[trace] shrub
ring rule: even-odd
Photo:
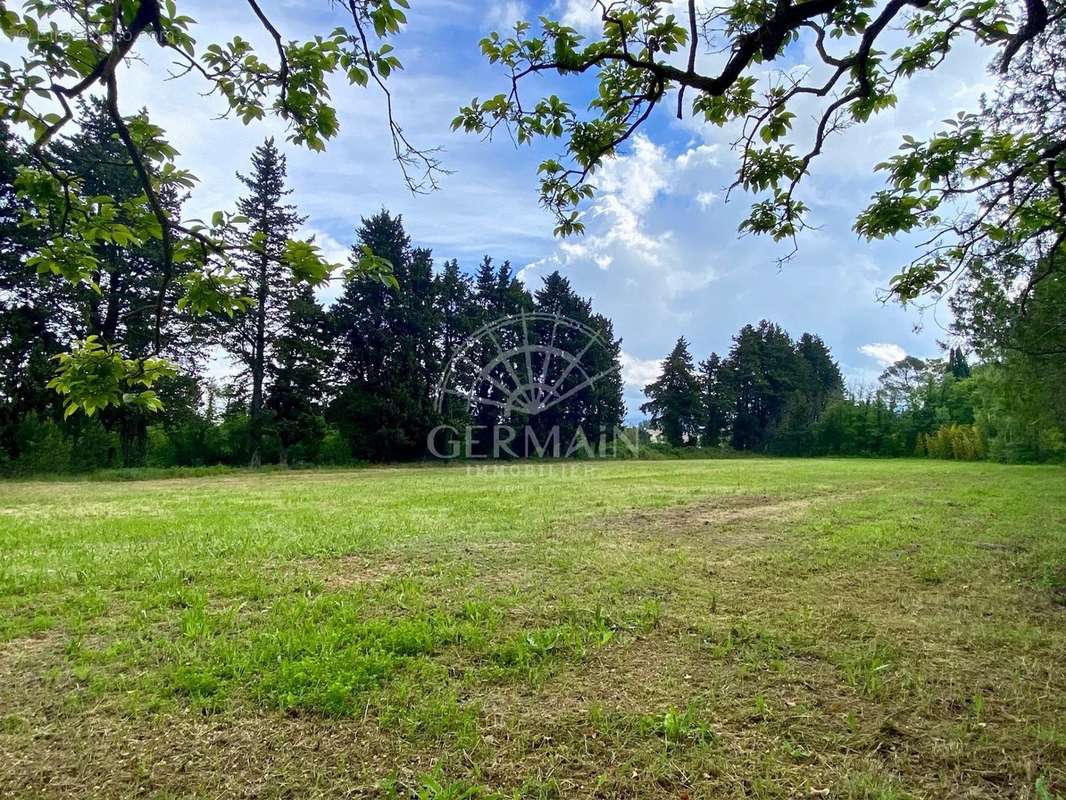
[[[14,471],[21,474],[58,473],[69,471],[71,466],[71,443],[64,435],[60,427],[50,420],[42,420],[35,414],[30,414],[21,421],[16,432],[16,439],[19,455],[13,466]]]
[[[330,427],[323,438],[319,450],[319,464],[340,466],[352,463],[352,456],[348,441],[343,437],[338,429]]]
[[[106,430],[99,419],[93,418],[83,422],[74,438],[74,444],[70,454],[70,470],[84,472],[107,468],[114,465],[115,456],[119,449],[118,436]]]
[[[987,456],[987,443],[981,430],[973,425],[950,424],[941,426],[936,432],[926,435],[920,434],[915,455],[921,455],[924,448],[924,454],[931,458],[967,461],[981,460]]]

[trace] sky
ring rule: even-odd
[[[729,349],[731,337],[742,325],[770,318],[794,335],[815,332],[827,342],[852,388],[872,384],[885,365],[906,355],[935,356],[946,337],[947,310],[906,308],[879,299],[892,276],[915,255],[913,239],[866,243],[851,232],[855,214],[884,183],[873,167],[896,151],[905,132],[921,139],[959,111],[973,109],[990,84],[982,53],[964,42],[933,75],[899,86],[899,107],[833,138],[800,190],[815,229],[800,234],[797,254],[783,266],[777,260],[792,247],[736,233],[752,199],[738,191],[724,198],[738,163],[729,145],[736,132],[674,117],[668,101],[593,181],[600,191],[586,212],[587,234],[561,241],[553,236],[554,219],[538,207],[536,169],[540,160],[561,150],[555,142],[518,148],[504,135],[490,142],[449,129],[458,106],[508,89],[506,75],[481,57],[477,42],[488,32],[547,12],[590,34],[596,30],[590,0],[412,0],[408,26],[394,44],[405,69],[389,79],[398,118],[410,140],[422,147],[441,147],[447,174],[435,194],[412,197],[393,161],[381,94],[336,82],[331,89],[342,129],[323,154],[285,145],[294,200],[309,218],[305,229],[333,260],[343,260],[361,219],[383,208],[401,215],[414,244],[432,249],[437,265],[454,257],[471,273],[484,255],[511,262],[531,290],[551,271],[559,269],[598,312],[610,316],[622,341],[626,400],[632,418],[643,399],[641,388],[657,375],[658,363],[683,334],[697,360]],[[185,209],[186,217],[209,216],[215,209],[232,209],[251,150],[269,135],[283,142],[286,131],[277,120],[250,124],[218,117],[224,105],[196,75],[167,81],[168,60],[152,46],[119,77],[124,114],[144,106],[182,154],[178,161],[201,179]],[[198,21],[194,34],[201,46],[240,34],[269,56],[272,46],[245,3],[181,0],[178,8]],[[342,11],[324,0],[267,0],[261,3],[286,39],[304,39],[344,23]],[[580,107],[591,97],[589,80],[552,77],[530,86],[530,92],[558,92]],[[797,150],[805,151],[815,108],[801,109],[796,121]],[[789,50],[785,66],[798,71],[815,61],[806,43]],[[713,72],[722,56],[700,55],[700,69]]]

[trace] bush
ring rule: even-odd
[[[19,474],[57,473],[69,472],[71,466],[71,444],[60,427],[50,420],[43,421],[35,414],[30,414],[21,421],[16,432],[16,443],[20,454],[13,464],[13,471]]]
[[[915,455],[924,454],[931,458],[966,461],[983,460],[987,454],[987,444],[981,431],[973,425],[950,424],[941,426],[934,434],[920,435]]]
[[[178,465],[176,450],[168,432],[160,426],[151,426],[148,430],[148,439],[145,465],[150,468],[164,468]]]
[[[116,455],[120,447],[118,436],[107,431],[98,419],[93,418],[82,423],[75,437],[70,457],[70,469],[77,472],[84,472],[107,468],[114,465]]]
[[[319,450],[319,464],[341,466],[350,464],[353,460],[348,442],[335,427],[330,427],[323,438]]]

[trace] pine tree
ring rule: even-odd
[[[696,443],[699,433],[700,391],[687,341],[681,336],[670,354],[663,362],[662,374],[657,380],[645,387],[644,393],[650,400],[641,406],[641,411],[651,416],[651,424],[661,429],[664,438],[669,444],[676,447]]]
[[[501,316],[500,300],[497,279],[497,271],[493,264],[491,257],[485,255],[479,265],[475,275],[474,284],[474,294],[476,302],[481,312],[481,323],[488,322]]]
[[[18,457],[17,432],[21,419],[32,413],[48,418],[56,396],[44,386],[52,376],[54,365],[48,359],[62,350],[52,318],[54,313],[42,296],[42,284],[32,270],[24,266],[24,260],[32,245],[31,230],[19,225],[23,210],[13,187],[17,170],[27,162],[22,146],[6,125],[0,122],[0,459],[5,454],[12,459]]]
[[[598,377],[594,382],[561,403],[546,409],[527,422],[542,442],[556,428],[562,446],[565,450],[580,430],[595,447],[601,435],[611,439],[624,417],[623,389],[620,371],[621,341],[615,338],[611,322],[601,315],[593,314],[591,299],[579,297],[565,277],[555,271],[543,279],[543,285],[533,295],[534,311],[559,316],[581,324],[596,334],[597,342],[589,346],[589,334],[564,324],[554,328],[554,346],[576,356],[580,354],[580,367],[590,377]],[[535,359],[534,373],[543,368]],[[511,291],[510,295],[518,301],[519,293]]]
[[[731,445],[735,450],[751,450],[761,442],[764,418],[766,414],[765,399],[769,389],[762,363],[762,338],[753,326],[747,324],[736,335],[724,366],[730,393],[733,399]]]
[[[271,138],[254,150],[251,160],[253,169],[249,176],[237,175],[249,192],[237,202],[238,212],[249,219],[250,254],[239,263],[238,270],[245,280],[247,292],[255,304],[233,324],[226,323],[225,339],[232,353],[240,359],[248,373],[251,385],[249,408],[249,445],[251,466],[257,467],[261,464],[263,435],[266,424],[265,403],[265,382],[278,339],[283,333],[289,306],[294,297],[294,284],[283,266],[281,257],[286,242],[305,220],[285,198],[292,193],[286,186],[287,169],[285,156],[279,152]]]
[[[804,333],[797,342],[796,349],[800,360],[801,382],[800,390],[801,394],[801,416],[795,422],[805,429],[821,416],[828,404],[843,397],[844,383],[839,367],[833,359],[828,347],[819,336],[808,333]]]
[[[958,380],[963,380],[970,377],[971,371],[965,354],[961,348],[951,348],[949,352],[948,371]]]
[[[43,280],[25,265],[25,256],[38,233],[17,224],[18,202],[12,191],[14,168],[20,159],[7,147],[0,182],[6,188],[0,199],[0,287],[6,308],[19,308],[20,321],[11,330],[37,330],[31,349],[39,351],[42,344],[65,351],[68,342],[92,336],[134,358],[146,356],[155,349],[156,327],[155,309],[161,300],[164,307],[172,305],[177,288],[172,281],[166,298],[160,298],[162,257],[159,242],[122,246],[97,243],[93,250],[100,266],[92,276],[96,288],[63,280]],[[144,190],[102,100],[79,103],[80,129],[51,145],[51,156],[66,171],[78,177],[87,196],[109,196],[117,200],[117,222],[131,224],[124,202],[139,197]],[[106,429],[119,435],[124,466],[142,465],[147,445],[148,414],[127,406],[113,406],[103,410],[98,417]],[[161,354],[188,367],[204,348],[203,338],[189,335],[193,328],[180,316],[170,315],[160,329]],[[161,199],[175,215],[181,205],[176,197],[164,195]],[[43,415],[52,404],[50,392],[40,392],[44,405],[34,410]],[[26,328],[31,317],[41,321]]]

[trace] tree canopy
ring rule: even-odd
[[[1064,25],[1066,8],[1060,0],[779,0],[741,0],[715,6],[700,0],[594,0],[600,31],[589,38],[550,15],[483,38],[480,50],[506,74],[503,90],[461,107],[452,127],[487,135],[507,127],[520,145],[542,139],[560,142],[561,152],[540,164],[540,196],[562,235],[579,233],[597,170],[646,125],[658,108],[731,130],[739,161],[732,187],[755,195],[741,230],[791,241],[812,222],[802,186],[838,133],[898,104],[902,82],[936,71],[965,36],[985,47],[997,88],[975,108],[921,139],[905,135],[899,152],[880,165],[887,183],[856,216],[854,229],[867,240],[921,232],[919,252],[891,281],[890,294],[904,302],[950,294],[958,333],[976,348],[1033,348],[1033,332],[1058,310],[1056,289],[1040,288],[1060,273],[1066,230]],[[395,48],[407,22],[408,0],[350,0],[328,3],[331,22],[305,40],[290,39],[260,0],[238,3],[265,33],[265,53],[239,35],[204,44],[202,32],[175,0],[27,0],[17,9],[0,5],[0,31],[15,44],[19,57],[0,62],[0,121],[28,134],[30,147],[21,163],[5,165],[16,191],[3,201],[7,223],[17,214],[19,264],[101,298],[104,326],[65,341],[53,383],[71,413],[126,405],[139,412],[158,410],[157,383],[175,370],[170,350],[194,317],[236,316],[255,304],[240,263],[266,257],[297,287],[316,287],[335,277],[369,279],[395,287],[390,262],[366,245],[348,265],[330,264],[314,241],[291,237],[263,252],[248,215],[219,210],[205,220],[183,218],[182,200],[197,178],[179,165],[176,150],[146,112],[123,108],[127,65],[153,47],[172,57],[176,66],[164,77],[191,82],[219,99],[224,113],[250,124],[272,116],[284,122],[289,143],[318,151],[339,134],[339,119],[330,90],[331,77],[381,94],[383,123],[404,181],[415,192],[431,191],[444,170],[437,150],[410,142],[396,116],[388,80],[402,66]],[[104,121],[116,138],[100,146],[114,167],[107,181],[73,171],[63,156],[72,132]],[[107,331],[114,284],[151,295],[136,328],[148,321],[146,347]],[[531,98],[539,75],[560,75],[578,92],[591,88],[585,109],[560,92]],[[802,47],[817,56],[808,69],[797,69],[792,55]]]
[[[374,84],[383,95],[388,128],[403,176],[414,192],[434,187],[440,168],[432,150],[419,150],[408,141],[394,115],[386,79],[401,65],[389,41],[406,23],[407,0],[356,0],[332,5],[340,24],[305,41],[286,40],[257,0],[247,0],[247,6],[276,47],[263,55],[241,36],[201,46],[195,20],[180,12],[176,0],[29,0],[18,10],[0,4],[0,31],[21,48],[20,59],[0,62],[0,121],[28,127],[31,141],[28,160],[13,182],[24,205],[22,223],[39,234],[26,262],[30,267],[99,293],[106,250],[155,244],[153,327],[149,355],[124,352],[117,343],[94,333],[61,357],[53,387],[64,395],[69,413],[125,404],[152,411],[161,405],[152,387],[174,368],[161,358],[166,324],[175,313],[234,315],[250,305],[234,261],[249,251],[281,264],[294,283],[319,286],[336,275],[391,281],[388,262],[368,252],[347,270],[326,261],[313,240],[288,239],[281,247],[261,252],[245,215],[216,211],[208,221],[181,219],[179,197],[196,183],[196,177],[176,163],[176,151],[145,112],[131,114],[120,106],[126,64],[144,48],[158,47],[176,59],[175,71],[157,77],[199,80],[207,92],[221,98],[226,112],[248,123],[272,115],[286,122],[289,142],[319,151],[340,131],[327,80],[337,74],[356,87]],[[91,122],[89,98],[97,95],[118,143],[110,155],[120,160],[115,168],[131,172],[136,190],[119,193],[66,169],[55,145],[61,133]]]
[[[597,170],[646,124],[658,107],[734,131],[738,165],[733,185],[757,196],[740,230],[794,240],[810,219],[800,186],[819,156],[832,150],[832,135],[897,104],[900,83],[940,66],[962,36],[986,46],[1000,87],[984,107],[947,121],[944,128],[924,141],[906,135],[899,153],[880,165],[888,183],[857,216],[854,229],[869,240],[912,231],[928,232],[918,254],[892,281],[890,293],[903,302],[941,294],[991,261],[1007,257],[1023,262],[1023,294],[1057,267],[1066,233],[1066,142],[1063,138],[1063,29],[1066,5],[1042,0],[1008,3],[991,0],[821,0],[766,2],[745,0],[717,5],[689,0],[685,10],[666,0],[594,0],[602,24],[599,34],[590,38],[552,18],[518,23],[510,33],[493,32],[480,43],[485,57],[508,74],[504,92],[464,105],[452,126],[488,135],[507,127],[519,143],[560,139],[563,153],[540,163],[540,202],[555,214],[559,234],[582,231],[581,203],[595,194],[591,183]],[[595,88],[584,111],[555,93],[531,98],[536,75],[594,75]],[[788,55],[806,44],[817,57],[814,66],[797,70]],[[812,130],[796,123],[814,104],[817,110]],[[891,30],[901,27],[907,35],[901,40]]]

